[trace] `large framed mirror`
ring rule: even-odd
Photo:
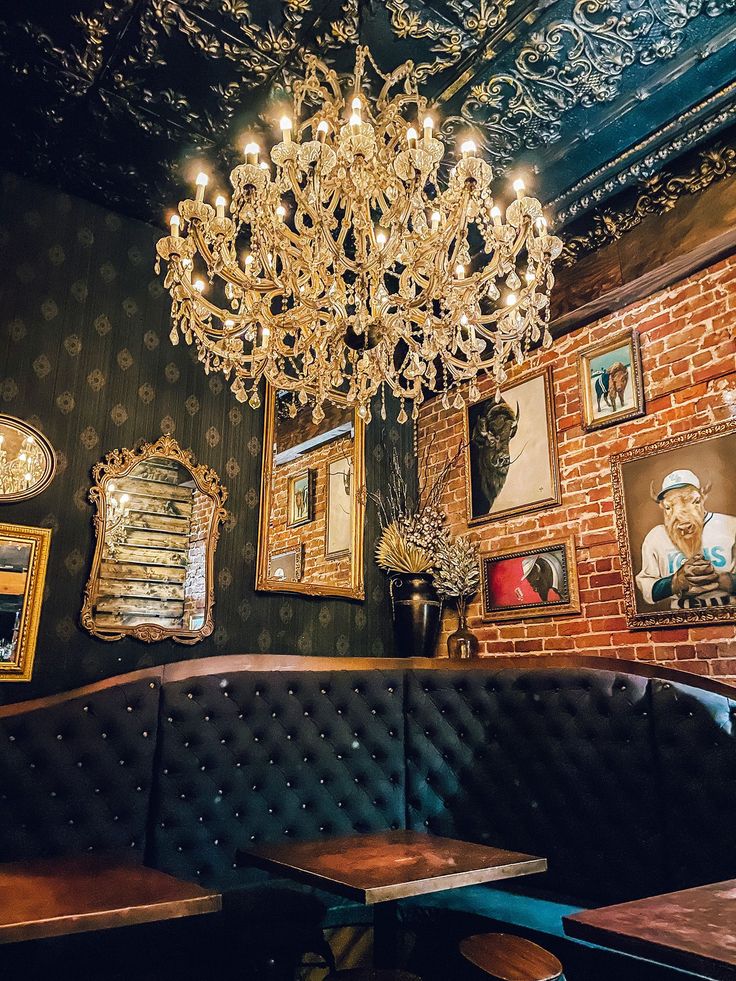
[[[267,385],[266,395],[260,520],[256,589],[300,593],[308,595],[364,598],[363,544],[366,495],[364,453],[364,424],[349,404],[325,406],[325,417],[318,422],[313,421],[311,403],[302,405],[294,393],[278,391]]]
[[[88,496],[97,509],[94,518],[96,546],[81,613],[81,624],[94,636],[111,642],[129,636],[149,643],[169,638],[183,644],[194,644],[213,632],[214,558],[221,523],[225,520],[227,493],[214,469],[198,464],[190,451],[182,449],[172,436],[164,436],[154,443],[144,443],[135,449],[114,450],[92,469],[94,482]]]
[[[0,414],[0,503],[11,503],[31,498],[43,492],[53,479],[56,469],[56,458],[52,446],[43,434],[28,423],[9,415]]]
[[[31,680],[51,536],[50,529],[4,524],[0,525],[0,681],[27,681]]]

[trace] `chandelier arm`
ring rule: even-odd
[[[202,257],[209,271],[213,268],[215,264],[213,256],[206,241],[202,228],[193,223],[190,234],[193,236],[197,250]],[[259,292],[268,292],[275,284],[266,282],[261,284],[247,279],[243,273],[243,278],[237,277],[231,271],[233,267],[229,266],[223,266],[220,274],[226,274],[222,277],[234,285],[243,286],[252,286]]]

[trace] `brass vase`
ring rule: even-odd
[[[451,660],[469,659],[478,656],[479,643],[477,636],[467,628],[467,615],[465,609],[458,610],[458,627],[454,633],[450,634],[447,640],[448,656]]]

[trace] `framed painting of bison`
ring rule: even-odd
[[[495,395],[469,405],[465,413],[465,463],[467,514],[468,524],[474,525],[530,512],[559,503],[559,479],[551,368],[546,368],[527,375],[501,391],[501,399],[497,401]]]
[[[638,447],[612,457],[613,495],[628,625],[636,629],[673,625],[694,625],[736,620],[736,422],[730,421],[706,429],[672,437],[650,446]]]
[[[494,622],[576,613],[580,613],[580,607],[574,537],[568,537],[544,540],[521,549],[517,547],[485,553],[481,557],[482,581],[482,615],[484,620]]]
[[[626,420],[636,418],[645,414],[645,405],[642,376],[639,337],[637,331],[626,331],[582,349],[579,354],[578,365],[583,429],[587,431],[595,430]]]

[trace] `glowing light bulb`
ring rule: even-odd
[[[321,120],[317,127],[317,137],[320,143],[324,143],[329,129],[329,123],[325,120]]]
[[[360,115],[362,107],[361,99],[357,96],[352,100],[351,107],[354,113]]]
[[[458,279],[465,279],[465,266],[462,264],[458,264],[455,269],[455,277]]]
[[[125,505],[129,500],[130,499],[128,494],[122,494],[120,498],[120,504]]]
[[[258,165],[260,149],[257,143],[251,142],[245,145],[244,151],[247,164],[254,165]]]
[[[224,211],[226,203],[226,199],[222,195],[218,195],[215,201],[216,209],[216,213],[218,218],[224,218]]]
[[[501,212],[499,207],[495,206],[491,209],[491,216],[495,227],[500,227],[502,223],[501,216]]]
[[[525,184],[522,179],[518,179],[513,182],[513,188],[516,194],[517,199],[521,199],[525,190]]]
[[[462,314],[460,318],[460,322],[461,326],[467,326],[468,322],[468,318],[466,314]]]
[[[382,231],[378,231],[376,234],[376,241],[378,245],[382,248],[385,244],[387,240],[386,234]]]
[[[286,210],[283,205],[279,205],[275,210],[277,217],[282,220],[286,217]]]
[[[417,131],[413,126],[407,129],[406,135],[407,143],[410,148],[416,148],[417,143],[418,139],[418,135]]]
[[[233,321],[230,317],[224,321],[224,326],[227,328],[232,328],[235,324],[234,319]]]
[[[434,122],[431,116],[426,116],[423,121],[423,137],[426,142],[432,139],[433,135]]]
[[[200,293],[204,291],[205,285],[204,281],[200,279],[196,279],[193,284],[195,290]]]
[[[209,181],[207,174],[201,172],[197,175],[196,182],[196,201],[200,203],[204,201],[204,193]]]
[[[441,220],[441,215],[439,211],[433,211],[431,218],[431,228],[434,233],[438,230]]]
[[[357,113],[353,113],[350,117],[349,122],[349,126],[352,134],[357,136],[360,132],[362,124],[361,117]]]
[[[176,213],[171,215],[169,223],[170,225],[170,233],[172,237],[177,238],[179,237],[180,223],[180,216]]]
[[[463,159],[474,156],[476,152],[477,148],[475,142],[472,140],[466,140],[461,146],[461,155]]]
[[[282,139],[285,144],[289,144],[291,140],[292,120],[285,116],[280,119],[280,127],[282,131]]]
[[[516,294],[512,292],[513,293],[509,293],[506,299],[506,303],[508,307],[514,306],[517,302],[517,298]]]

